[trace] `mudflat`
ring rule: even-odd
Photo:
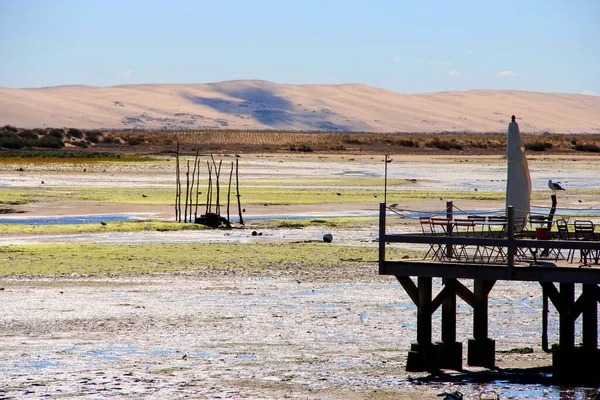
[[[259,268],[199,268],[195,271],[143,274],[83,274],[5,276],[0,279],[0,298],[4,309],[0,318],[0,398],[235,398],[410,399],[435,398],[439,393],[459,390],[469,400],[496,394],[502,398],[594,398],[598,388],[562,388],[551,385],[546,377],[552,356],[541,349],[541,289],[534,283],[498,282],[490,294],[490,335],[496,342],[497,371],[465,366],[464,372],[444,371],[441,376],[404,371],[409,344],[416,340],[416,308],[394,278],[377,275],[376,259],[345,260],[340,267],[316,264],[308,268],[285,262],[285,252],[281,263],[269,259]],[[384,193],[384,158],[373,155],[242,155],[240,184],[244,214],[250,220],[245,227],[236,226],[235,232],[256,241],[281,241],[280,235],[251,236],[250,231],[263,228],[253,216],[281,218],[299,213],[316,218],[355,215],[374,219],[341,226],[285,228],[296,243],[316,241],[326,232],[334,234],[331,246],[364,246],[376,248],[376,213],[383,198],[397,204],[398,216],[389,218],[395,229],[417,229],[411,211],[442,211],[449,199],[462,210],[502,209],[505,168],[502,156],[397,157],[388,166],[388,193]],[[174,221],[174,160],[163,159],[152,163],[44,164],[0,164],[0,180],[6,193],[37,193],[34,201],[8,205],[16,212],[9,217],[77,215],[144,212],[159,220]],[[549,206],[548,180],[561,181],[567,190],[559,194],[559,206],[564,213],[597,209],[600,199],[594,178],[600,169],[600,161],[593,157],[540,156],[530,158],[535,205]],[[457,340],[465,343],[472,334],[472,310],[459,300]],[[96,243],[97,235],[51,236],[44,243]],[[191,233],[190,252],[194,241],[208,241],[228,232],[208,230]],[[3,239],[3,265],[10,265],[12,247],[23,235]],[[557,315],[550,312],[550,343],[557,342]],[[434,315],[434,338],[440,338],[439,314]],[[195,262],[202,267],[204,254],[198,253]],[[116,196],[130,190],[132,198]],[[49,262],[60,264],[48,251]],[[137,235],[152,235],[155,241],[159,231]],[[136,245],[123,239],[122,247]],[[101,190],[107,201],[95,197]],[[287,189],[273,194],[271,188]],[[435,281],[435,290],[440,290],[441,282]],[[119,245],[106,248],[118,252]]]
[[[407,351],[415,337],[416,311],[409,298],[391,277],[378,277],[374,265],[357,265],[353,271],[324,271],[319,275],[307,276],[298,271],[277,271],[277,267],[258,275],[249,275],[230,269],[214,275],[175,274],[89,278],[67,277],[58,279],[24,278],[2,280],[3,317],[1,326],[0,393],[6,398],[253,398],[270,399],[293,398],[353,399],[370,398],[434,398],[439,392],[460,390],[467,398],[479,398],[480,393],[494,391],[504,398],[544,398],[558,394],[558,389],[544,385],[544,380],[528,385],[510,382],[510,377],[494,371],[480,377],[481,383],[471,382],[484,369],[468,367],[461,373],[446,370],[446,376],[435,380],[427,373],[406,373],[405,368]],[[541,319],[539,290],[532,283],[497,283],[491,296],[490,315],[491,336],[496,340],[498,368],[527,368],[548,367],[552,357],[539,348]],[[471,311],[459,302],[458,340],[464,342],[471,336]],[[439,337],[439,318],[435,318],[434,337]],[[578,388],[576,393],[592,393],[592,389]]]

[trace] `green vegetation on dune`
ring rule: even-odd
[[[377,264],[378,247],[348,246],[337,246],[325,243],[309,242],[307,243],[268,243],[260,244],[238,243],[158,243],[134,245],[96,244],[64,244],[12,245],[0,247],[0,255],[5,261],[0,269],[0,276],[28,275],[101,275],[182,272],[245,274],[318,274],[329,269],[343,270],[366,264]],[[390,255],[403,256],[408,252],[389,248]]]
[[[428,154],[436,153],[457,154],[501,154],[506,150],[506,134],[477,132],[471,133],[417,133],[333,132],[323,133],[262,130],[244,131],[218,129],[214,130],[199,129],[180,131],[113,131],[81,130],[74,128],[62,128],[26,129],[5,125],[0,128],[0,159],[3,155],[39,158],[48,155],[66,158],[105,157],[108,151],[116,151],[120,153],[139,153],[149,147],[153,151],[174,152],[177,142],[181,142],[181,152],[192,156],[200,145],[205,152],[241,151],[259,153],[267,151],[277,151],[292,154],[322,153],[355,154],[409,154],[413,153]],[[570,153],[583,152],[600,153],[600,136],[592,134],[552,134],[546,133],[542,136],[535,134],[523,134],[525,148],[531,153]]]

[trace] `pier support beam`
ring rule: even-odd
[[[457,280],[454,278],[446,278],[443,280],[445,288],[448,292],[442,304],[442,341],[436,343],[438,350],[438,366],[442,369],[462,370],[462,343],[456,341],[456,284]]]
[[[567,383],[580,382],[591,384],[600,384],[600,374],[598,374],[596,366],[600,364],[600,349],[598,349],[598,303],[600,299],[598,285],[588,284],[582,284],[582,293],[576,302],[574,297],[575,293],[574,284],[568,283],[560,283],[560,294],[555,305],[559,313],[559,327],[560,335],[558,348],[553,351],[553,378],[558,381]],[[575,320],[582,314],[582,346],[575,346]]]
[[[552,359],[553,369],[553,379],[563,382],[567,382],[573,380],[577,374],[575,371],[578,360],[582,354],[575,349],[575,318],[573,314],[573,310],[575,291],[575,285],[571,283],[559,283],[560,292],[555,305],[559,313],[559,343],[558,348],[553,351]]]
[[[411,349],[408,353],[406,371],[436,371],[438,368],[437,348],[432,344],[432,322],[431,318],[432,288],[432,277],[418,277],[418,295],[417,314],[417,343],[411,344]]]
[[[564,350],[573,349],[575,345],[575,320],[576,318],[573,314],[573,308],[575,292],[575,285],[572,283],[560,283],[560,296],[562,304],[559,321],[559,347]]]
[[[584,300],[582,313],[583,317],[582,326],[582,340],[584,349],[592,351],[598,349],[598,303],[600,300],[600,292],[597,285],[589,284],[583,284],[582,296]]]
[[[474,280],[474,285],[473,324],[473,339],[469,339],[468,344],[468,356],[467,363],[471,366],[479,366],[489,368],[495,367],[495,341],[488,337],[488,296],[496,281],[480,280]]]

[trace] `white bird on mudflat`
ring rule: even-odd
[[[560,190],[565,190],[560,184],[552,182],[552,180],[549,180],[548,182],[548,186],[551,190],[555,192],[555,191]]]

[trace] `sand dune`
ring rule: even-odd
[[[150,84],[107,87],[77,86],[63,86],[29,89],[0,88],[0,125],[8,124],[24,128],[44,127],[175,129],[227,128],[232,129],[267,129],[325,131],[421,132],[504,132],[512,114],[516,114],[522,131],[533,133],[600,133],[600,96],[516,91],[478,90],[407,95],[359,84],[329,85],[286,85],[263,81],[228,81],[208,84]]]

